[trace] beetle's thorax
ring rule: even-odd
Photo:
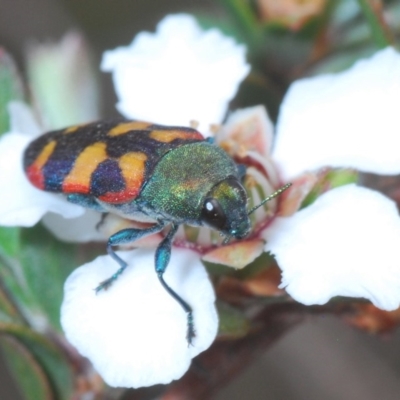
[[[162,218],[181,223],[187,223],[201,226],[201,212],[205,198],[216,184],[232,176],[239,180],[237,167],[233,160],[220,148],[208,142],[200,142],[182,146],[167,153],[159,162],[152,175],[145,185],[137,200],[142,205],[158,214]]]

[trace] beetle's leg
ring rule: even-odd
[[[166,223],[159,223],[146,229],[138,229],[132,228],[124,229],[114,234],[108,239],[107,248],[107,253],[119,264],[120,268],[109,278],[101,282],[97,288],[95,289],[96,293],[104,289],[107,289],[122,273],[127,267],[127,263],[115,253],[112,247],[118,245],[133,242],[139,239],[157,232],[161,231],[164,227]]]
[[[94,197],[81,194],[71,194],[67,195],[67,200],[72,203],[75,204],[80,205],[86,208],[92,209],[99,212],[106,212],[106,210],[98,203]]]
[[[187,302],[186,302],[172,289],[168,285],[164,280],[163,275],[167,267],[170,260],[172,241],[175,234],[179,226],[179,225],[173,223],[171,229],[163,240],[159,245],[156,251],[155,258],[155,267],[158,277],[160,281],[163,286],[167,291],[181,306],[187,314],[187,333],[186,338],[189,345],[192,344],[192,341],[195,335],[193,319],[193,313],[192,309]]]

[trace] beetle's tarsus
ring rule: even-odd
[[[191,310],[190,312],[187,313],[187,333],[186,338],[188,345],[189,346],[193,346],[193,340],[196,335],[194,328],[193,314]]]
[[[101,282],[100,283],[95,289],[95,293],[97,294],[101,291],[103,290],[107,290],[113,283],[114,281],[118,279],[118,278],[123,272],[126,268],[126,266],[119,268],[110,278],[109,278]]]

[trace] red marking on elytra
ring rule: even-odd
[[[114,204],[119,204],[126,203],[130,201],[135,199],[138,195],[140,190],[136,189],[135,190],[131,189],[132,190],[126,190],[119,192],[108,192],[98,197],[99,200],[107,203]]]
[[[27,168],[26,173],[27,176],[29,180],[33,185],[39,189],[43,190],[45,186],[44,178],[43,174],[42,169],[34,164]]]

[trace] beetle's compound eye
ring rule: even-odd
[[[203,222],[213,228],[221,231],[226,227],[227,219],[225,214],[220,204],[217,199],[211,198],[207,198],[204,203],[201,214],[201,218]]]

